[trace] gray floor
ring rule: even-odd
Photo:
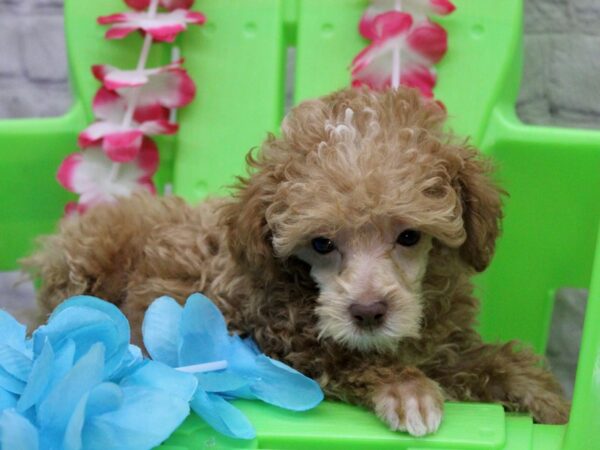
[[[30,326],[35,314],[35,294],[33,284],[22,274],[18,272],[0,272],[0,308],[9,312],[22,323]]]
[[[583,326],[588,294],[586,289],[563,288],[558,291],[556,295],[548,345],[546,355],[553,371],[561,382],[568,396],[572,397]]]

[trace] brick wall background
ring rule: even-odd
[[[600,0],[525,0],[526,9],[524,67],[522,87],[517,109],[522,119],[529,123],[584,127],[600,127]],[[62,114],[68,109],[70,102],[63,31],[62,0],[0,0],[0,118],[49,116]],[[586,292],[580,290],[564,289],[558,292],[548,352],[554,371],[561,379],[568,393],[572,393],[572,383],[581,333]],[[7,308],[25,321],[30,315],[30,310],[33,306],[33,286],[12,287],[18,274],[0,275],[0,306]]]

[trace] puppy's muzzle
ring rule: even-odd
[[[350,313],[356,326],[363,329],[370,330],[381,326],[384,322],[388,307],[387,303],[383,301],[377,301],[379,302],[367,303],[353,303],[349,308]]]

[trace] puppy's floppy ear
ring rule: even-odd
[[[275,272],[275,264],[271,242],[271,231],[266,219],[266,211],[271,202],[276,189],[277,183],[273,172],[261,156],[256,160],[250,151],[245,159],[252,173],[247,178],[239,178],[232,200],[223,206],[221,212],[221,219],[226,228],[228,245],[234,259],[245,267],[249,272],[258,274],[266,280]],[[276,139],[271,135],[267,140],[265,146]]]
[[[271,134],[267,137],[255,159],[251,152],[247,155],[246,160],[250,173],[248,177],[238,179],[233,200],[222,207],[221,218],[226,228],[229,247],[232,255],[238,263],[244,265],[245,269],[266,281],[276,276],[284,267],[283,261],[276,261],[271,241],[273,230],[270,229],[267,217],[268,210],[273,211],[286,207],[280,202],[273,204],[278,188],[285,177],[285,172],[290,166],[290,147],[296,157],[302,157],[326,138],[324,125],[326,118],[327,103],[318,99],[304,102],[292,109],[282,123],[282,138],[277,138]]]
[[[460,193],[463,210],[463,221],[467,237],[460,249],[460,254],[463,259],[478,272],[485,270],[491,261],[494,252],[496,239],[500,233],[500,221],[502,217],[502,203],[501,196],[506,193],[495,185],[491,177],[493,170],[492,163],[479,155],[477,151],[471,148],[463,148],[461,152],[463,156],[463,164],[457,175],[458,188]]]

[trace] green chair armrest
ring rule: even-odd
[[[59,165],[66,155],[76,150],[77,134],[85,125],[85,119],[81,105],[77,103],[65,116],[43,119],[0,120],[0,183],[2,220],[0,220],[0,270],[10,270],[16,268],[17,259],[26,255],[32,247],[34,236],[50,232],[56,227],[57,220],[61,217],[66,202],[74,198],[55,181],[55,175]]]

